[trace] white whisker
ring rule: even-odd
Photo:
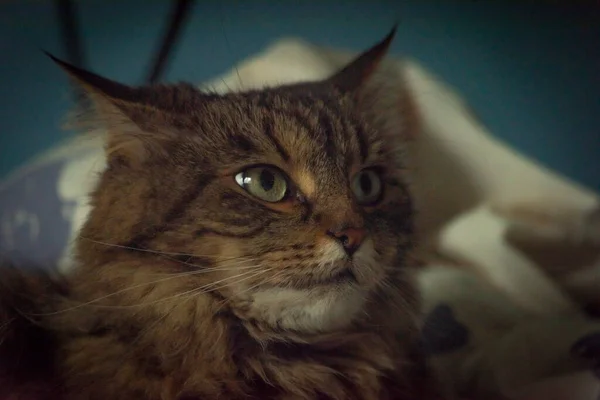
[[[32,314],[33,315],[43,316],[48,315],[53,315],[70,311],[86,306],[94,305],[97,302],[138,288],[163,282],[173,279],[189,276],[202,274],[211,272],[233,270],[248,269],[252,270],[246,272],[251,272],[259,267],[254,265],[251,266],[240,266],[224,268],[207,269],[192,271],[188,271],[180,273],[172,274],[164,278],[148,282],[140,283],[108,294],[81,304],[54,312],[50,313]],[[95,305],[97,307],[102,307],[101,305]]]
[[[151,301],[151,302],[128,305],[117,306],[103,305],[94,305],[94,307],[101,308],[112,308],[125,309],[156,304],[162,302],[171,300],[192,294],[197,295],[224,288],[231,285],[264,273],[267,271],[247,271],[241,274],[224,278],[206,285],[191,289],[187,291],[163,298]],[[238,281],[231,282],[225,285],[214,287],[220,283],[244,276],[250,274],[251,276]]]
[[[236,294],[238,297],[249,292],[253,289],[262,285],[266,283],[271,279],[278,277],[286,272],[285,270],[281,270],[273,275],[264,279],[258,283],[254,285],[249,287],[242,291]],[[221,305],[219,307],[216,312],[220,311],[227,303],[229,299],[224,299],[226,300],[221,301]],[[270,271],[274,268],[271,268],[267,270]]]
[[[237,259],[250,258],[250,257],[241,256],[235,257],[222,257],[219,255],[202,255],[186,253],[170,252],[161,251],[150,249],[140,248],[129,246],[115,244],[99,241],[85,237],[80,235],[79,238],[98,244],[110,247],[118,248],[136,251],[155,254],[161,255],[172,256],[176,256],[196,258],[211,258],[221,260]]]

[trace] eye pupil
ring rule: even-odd
[[[375,169],[371,168],[369,169],[365,169],[354,176],[351,184],[351,188],[359,204],[372,206],[379,202],[381,199],[383,191],[383,186],[379,171]]]
[[[261,186],[262,186],[263,190],[268,191],[269,191],[274,187],[275,183],[275,175],[267,169],[263,169],[261,172],[259,177]]]
[[[263,201],[274,203],[286,200],[289,196],[291,192],[289,184],[285,174],[275,166],[257,166],[250,167],[242,171],[235,175],[235,182],[250,194]]]
[[[365,173],[360,176],[359,181],[360,187],[362,191],[365,195],[369,195],[371,193],[372,187],[372,183],[371,179],[367,173]]]

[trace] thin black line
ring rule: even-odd
[[[365,137],[365,133],[363,129],[359,126],[357,125],[354,127],[355,131],[355,135],[358,142],[359,148],[359,152],[361,160],[360,159],[361,163],[365,162],[368,156],[370,145],[369,147],[369,142]]]
[[[330,158],[330,159],[335,160],[337,150],[334,137],[335,133],[335,127],[331,115],[324,110],[319,114],[319,125],[320,129],[322,129],[325,136],[325,144],[324,149],[326,153]]]
[[[186,17],[190,14],[190,10],[193,4],[193,0],[176,0],[172,13],[171,19],[167,30],[158,53],[152,64],[152,68],[148,77],[147,82],[152,84],[157,82],[162,76],[170,54],[180,33]]]
[[[163,223],[167,225],[181,216],[191,203],[200,196],[205,187],[214,179],[214,176],[209,174],[201,174],[195,181],[195,185],[192,186],[189,191],[186,192],[172,208],[166,216]]]
[[[210,182],[214,177],[208,174],[200,175],[195,184],[191,186],[189,191],[185,192],[167,213],[159,226],[152,227],[149,232],[143,232],[139,234],[125,244],[126,246],[138,248],[145,247],[146,243],[158,234],[166,231],[172,222],[183,215],[190,203],[200,196],[203,190]]]
[[[77,22],[75,5],[72,0],[55,0],[56,11],[59,24],[60,33],[64,45],[64,49],[68,62],[84,69],[86,62],[80,36],[79,26]],[[85,99],[87,98],[85,92],[80,85],[73,85],[71,87],[73,100],[84,110],[88,107]]]
[[[275,136],[273,132],[273,120],[270,118],[263,118],[263,132],[265,135],[272,143],[275,147],[284,161],[288,161],[290,158],[289,154]]]
[[[55,0],[56,9],[60,23],[60,27],[62,38],[67,56],[69,62],[82,68],[85,66],[85,59],[80,37],[79,27],[77,22],[75,5],[72,0]]]

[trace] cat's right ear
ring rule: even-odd
[[[72,65],[55,57],[51,53],[44,52],[49,57],[65,71],[72,81],[80,95],[80,109],[77,115],[70,122],[72,127],[90,130],[102,129],[106,131],[106,149],[109,165],[115,163],[132,166],[141,165],[146,158],[154,151],[161,151],[160,141],[168,132],[152,123],[157,119],[152,116],[161,113],[145,101],[144,92],[139,88],[131,87],[111,80]]]
[[[407,84],[404,74],[396,63],[385,63],[384,61],[397,30],[397,25],[394,25],[390,32],[381,40],[366,51],[362,53],[336,73],[325,81],[344,93],[351,94],[357,102],[358,108],[372,121],[379,126],[379,130],[394,141],[398,138],[413,138],[420,129],[420,118],[415,102]]]
[[[345,92],[354,92],[359,91],[364,86],[368,84],[372,76],[377,70],[383,59],[386,55],[393,40],[396,34],[397,28],[397,23],[385,37],[369,49],[361,54],[334,75],[327,80],[339,89]]]

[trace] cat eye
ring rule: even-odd
[[[360,205],[373,205],[380,200],[383,190],[383,184],[379,172],[375,169],[365,169],[356,174],[351,183],[351,188]]]
[[[282,201],[288,197],[289,191],[288,181],[285,174],[275,167],[265,166],[258,166],[249,168],[235,175],[235,180],[237,184],[243,188],[249,193],[261,200],[268,202],[274,203]]]

